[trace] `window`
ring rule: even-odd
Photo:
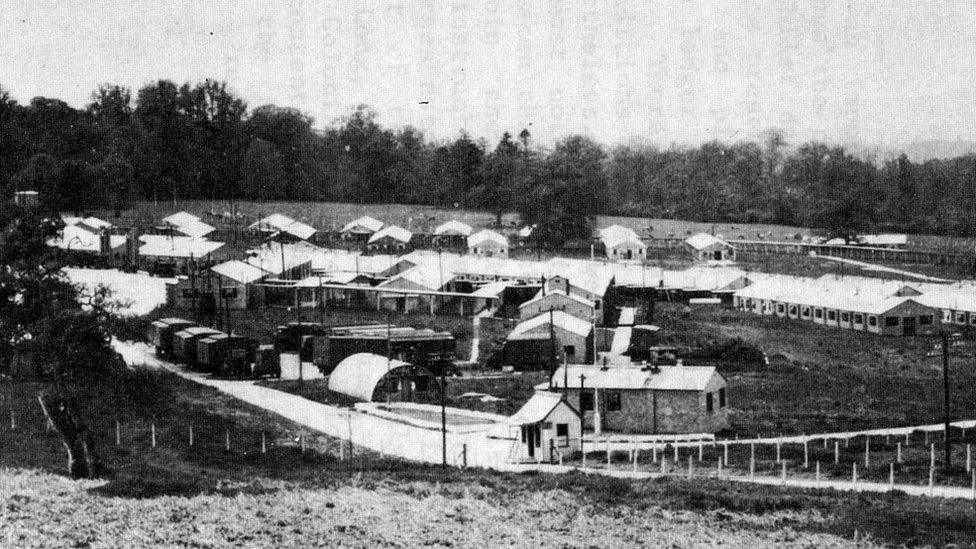
[[[714,410],[713,395],[712,393],[706,393],[706,413],[713,413]]]
[[[970,323],[974,325],[976,325],[976,314],[970,314]]]
[[[797,307],[795,306],[790,306],[789,309],[789,314],[792,315],[796,315],[797,313]]]
[[[831,311],[827,311],[827,320],[832,321],[836,321],[836,311],[830,310]]]
[[[808,307],[803,307],[801,311],[801,314],[803,318],[809,318],[810,316],[810,308]]]
[[[556,436],[563,437],[568,437],[569,433],[568,424],[564,423],[556,424]]]
[[[920,315],[919,318],[919,324],[922,325],[932,325],[934,321],[934,319],[933,315]]]
[[[863,324],[863,315],[858,313],[855,313],[853,319],[854,317],[854,323],[857,324]]]
[[[878,325],[877,318],[876,316],[872,315],[868,317],[868,322],[869,326],[876,326]]]
[[[885,320],[885,326],[888,327],[895,327],[899,325],[899,317],[886,317]]]
[[[601,302],[598,300],[594,302],[594,306],[595,310],[600,310]]]
[[[823,310],[819,308],[818,308],[814,310],[814,317],[817,319],[822,319],[823,317]]]
[[[606,391],[606,411],[621,411],[621,396],[620,391]]]
[[[230,287],[228,288],[222,288],[221,293],[221,298],[226,299],[234,299],[238,297],[238,288],[234,287]]]
[[[850,318],[850,314],[846,312],[842,312],[840,318],[841,318],[841,322],[849,322]]]
[[[952,315],[951,311],[943,310],[943,316],[942,321],[946,323],[951,322],[952,320]]]
[[[567,345],[563,347],[564,354],[568,357],[575,357],[575,346],[573,345]]]
[[[593,392],[590,390],[584,389],[581,395],[580,403],[581,411],[584,412],[593,410]]]
[[[962,324],[966,323],[966,313],[964,312],[957,312],[956,315],[956,322]]]
[[[719,391],[719,407],[723,409],[726,405],[726,389],[724,388],[720,388]]]

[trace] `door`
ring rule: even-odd
[[[912,316],[903,317],[903,336],[916,336],[916,318]]]
[[[625,259],[629,260],[632,259],[632,250],[628,249],[625,253]]]
[[[535,455],[535,449],[537,441],[536,436],[536,430],[534,425],[523,425],[522,427],[524,439],[527,447],[528,455],[532,459]]]
[[[723,259],[722,256],[722,252],[721,250],[717,250],[713,252],[714,261],[715,260],[720,261]]]

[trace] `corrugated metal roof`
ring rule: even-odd
[[[192,221],[192,222],[177,226],[174,229],[187,236],[201,238],[217,230],[212,226],[201,221]]]
[[[629,228],[618,225],[612,225],[599,231],[599,238],[607,248],[614,248],[622,244],[627,243],[634,244],[640,247],[645,247],[636,232]]]
[[[357,353],[342,360],[328,377],[328,387],[330,391],[340,393],[364,401],[371,401],[377,384],[390,372],[396,369],[412,367],[408,363],[369,353]]]
[[[144,256],[163,257],[195,258],[204,257],[224,246],[223,242],[212,241],[183,236],[143,235],[139,239],[143,242],[139,249],[139,254]]]
[[[59,236],[48,240],[47,243],[50,246],[73,251],[100,252],[100,235],[92,232],[80,226],[74,225],[66,225],[60,232]],[[126,241],[126,237],[121,235],[109,235],[110,242],[109,243],[111,250],[124,246]]]
[[[547,299],[553,296],[561,296],[570,299],[590,308],[596,307],[594,302],[573,294],[568,294],[564,291],[559,289],[553,289],[543,293],[541,290],[536,296],[520,305],[519,306],[520,309]]]
[[[192,223],[201,221],[200,217],[185,211],[180,211],[163,218],[162,222],[178,227]]]

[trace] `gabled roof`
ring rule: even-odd
[[[466,237],[472,234],[473,230],[471,226],[462,222],[455,220],[451,220],[436,227],[433,234],[438,236],[443,235],[457,235]]]
[[[703,250],[713,245],[719,245],[727,247],[732,247],[729,243],[715,236],[702,232],[689,237],[685,242],[692,247],[699,250]]]
[[[180,211],[163,218],[162,221],[175,227],[178,227],[201,221],[200,217],[184,211]]]
[[[708,366],[659,366],[657,373],[650,369],[645,370],[635,366],[619,366],[604,368],[587,365],[568,365],[568,372],[564,372],[565,366],[558,368],[551,378],[553,387],[562,387],[565,379],[569,388],[580,388],[580,375],[584,375],[583,388],[634,389],[674,390],[687,391],[700,391],[705,389],[715,375],[719,375],[714,367]]]
[[[175,226],[175,230],[187,236],[201,238],[206,236],[216,230],[214,227],[201,221],[193,221],[183,225]]]
[[[502,294],[507,287],[512,284],[509,282],[500,281],[498,282],[491,282],[480,287],[471,293],[472,296],[491,298],[496,298]]]
[[[244,284],[251,283],[261,279],[269,273],[257,267],[239,260],[232,260],[217,265],[211,268],[213,272]]]
[[[858,240],[863,244],[871,246],[902,245],[906,245],[908,242],[908,238],[906,234],[866,234],[862,235],[858,235]]]
[[[371,243],[387,237],[405,243],[409,243],[412,237],[412,232],[395,225],[388,225],[372,234],[367,243]]]
[[[212,241],[184,236],[147,235],[143,235],[138,238],[143,242],[139,249],[139,255],[161,257],[202,258],[224,246],[223,242]]]
[[[473,247],[487,241],[493,242],[506,247],[508,246],[508,241],[506,237],[494,231],[488,229],[484,229],[467,237],[467,243],[468,247]]]
[[[629,229],[617,226],[620,230],[611,231],[601,233],[600,239],[606,248],[611,249],[615,248],[623,244],[631,244],[642,248],[646,246],[640,239],[635,232]],[[607,231],[614,227],[604,230]]]
[[[388,373],[400,368],[411,368],[410,364],[397,360],[370,353],[358,353],[347,357],[340,362],[328,377],[328,387],[330,391],[340,393],[364,401],[371,401],[377,385]]]
[[[538,303],[554,296],[560,296],[577,302],[590,308],[595,308],[595,303],[594,302],[573,294],[566,294],[563,290],[555,289],[546,291],[545,294],[541,291],[531,299],[519,305],[519,309]]]
[[[368,216],[364,216],[347,223],[340,232],[345,233],[374,233],[380,230],[383,226],[383,222],[380,221]]]
[[[542,391],[537,391],[533,395],[515,414],[508,418],[508,423],[515,425],[525,425],[543,422],[561,402],[578,415],[577,411],[563,401],[562,395],[550,392]]]
[[[249,256],[244,262],[275,275],[280,275],[286,271],[302,265],[311,263],[321,249],[305,241],[284,244],[282,243],[266,244],[248,251]]]
[[[47,245],[54,247],[74,251],[99,252],[101,244],[100,239],[100,235],[93,232],[80,225],[66,225],[61,231],[59,236],[48,240]],[[115,249],[125,245],[126,237],[121,235],[109,235],[109,245],[111,249]]]
[[[571,315],[563,311],[554,311],[551,313],[553,320],[553,326],[584,337],[590,334],[593,327],[591,323]],[[535,329],[549,324],[550,313],[546,312],[518,324],[509,335],[507,339],[516,339],[525,334]]]
[[[302,240],[307,240],[317,232],[315,228],[279,213],[275,213],[264,218],[248,226],[248,229],[269,232],[283,232],[294,236]]]
[[[93,216],[87,216],[82,219],[79,223],[95,229],[109,228],[113,226],[112,223]]]

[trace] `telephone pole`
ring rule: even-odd
[[[949,339],[949,335],[947,331],[943,330],[941,334],[943,351],[943,374],[944,408],[944,451],[945,467],[948,471],[951,467],[950,421],[950,403],[949,380],[949,358],[948,353]]]

